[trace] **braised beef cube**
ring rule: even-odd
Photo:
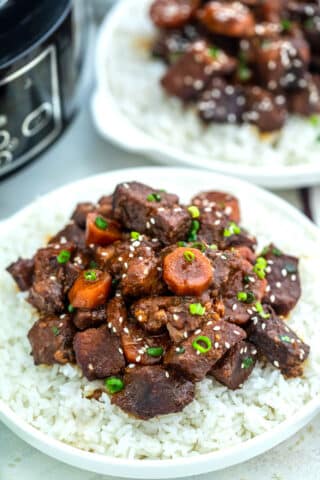
[[[73,213],[72,214],[71,218],[75,223],[77,226],[84,230],[86,225],[86,220],[88,213],[92,213],[96,210],[96,206],[93,203],[89,202],[81,202],[83,203],[78,203]]]
[[[86,309],[77,309],[73,317],[73,322],[79,330],[84,330],[88,328],[97,327],[102,324],[106,322],[106,310],[104,305],[100,307],[92,310]]]
[[[133,317],[148,331],[154,333],[161,331],[165,327],[166,327],[173,342],[178,343],[184,339],[189,334],[201,326],[208,316],[214,314],[214,306],[211,299],[203,297],[174,297],[158,297],[144,298],[139,300],[132,305],[131,310]],[[202,315],[195,315],[190,312],[190,305],[200,303],[205,313]]]
[[[77,363],[80,367],[88,380],[103,379],[111,375],[116,375],[120,373],[125,366],[125,360],[122,351],[119,337],[110,333],[106,325],[96,328],[91,328],[76,334],[74,340],[74,347]]]
[[[7,267],[7,270],[11,275],[21,291],[25,291],[29,290],[31,286],[33,281],[34,265],[34,259],[26,259],[18,258],[18,260]]]
[[[185,53],[170,67],[162,78],[161,83],[168,94],[187,100],[191,100],[199,97],[200,93],[206,86],[213,76],[222,76],[231,74],[236,69],[236,61],[221,50],[210,46],[205,40],[198,40],[190,45]]]
[[[56,363],[63,364],[74,361],[73,340],[76,330],[69,315],[64,314],[59,317],[55,316],[49,316],[42,318],[36,322],[29,331],[28,336],[32,349],[32,354],[36,365],[42,364],[51,365]]]
[[[320,76],[313,75],[307,78],[306,83],[306,87],[302,89],[297,90],[290,92],[288,104],[288,108],[292,113],[304,116],[309,116],[313,114],[320,114]]]
[[[106,313],[108,328],[114,333],[120,334],[127,325],[127,311],[126,306],[121,296],[116,296],[110,300],[107,305],[106,309]]]
[[[263,302],[268,304],[280,315],[287,315],[296,305],[301,295],[301,287],[298,266],[299,266],[299,262],[298,258],[283,253],[274,245],[272,244],[263,251],[263,257],[268,261],[268,266],[266,269],[266,279],[268,283],[263,301]]]
[[[192,41],[185,36],[183,31],[177,30],[162,30],[158,35],[152,48],[152,52],[154,56],[163,59],[166,63],[171,64],[175,63],[179,59],[181,55],[185,53],[187,49],[191,42]]]
[[[52,245],[57,244],[63,245],[67,242],[72,242],[78,249],[83,250],[85,249],[85,236],[84,232],[77,224],[72,221],[66,227],[61,230],[49,240],[48,244]]]
[[[132,323],[128,323],[126,327],[122,330],[121,337],[121,342],[125,357],[128,363],[135,363],[143,365],[153,365],[162,362],[163,356],[170,347],[172,343],[167,332],[157,334],[152,336],[148,334],[140,327]]]
[[[168,371],[160,366],[143,366],[127,369],[123,379],[125,387],[122,391],[113,395],[111,400],[112,404],[116,405],[129,414],[141,419],[146,420],[161,415],[176,413],[183,410],[185,406],[192,402],[195,392],[195,387],[192,383],[174,372]]]
[[[302,36],[296,36],[290,37],[288,36],[262,42],[256,53],[256,66],[260,81],[267,89],[274,92],[284,89],[299,87],[305,76],[310,62],[310,49],[308,44]]]
[[[230,251],[235,251],[243,258],[249,262],[253,265],[256,263],[257,256],[253,250],[247,246],[243,246],[245,245],[242,246],[230,247]]]
[[[210,213],[215,214],[216,218],[220,218],[223,216],[225,216],[231,221],[238,223],[240,222],[240,207],[238,199],[231,194],[217,191],[211,191],[207,192],[203,192],[199,194],[192,199],[191,203],[199,208],[201,213]]]
[[[245,98],[243,88],[240,86],[235,86],[228,83],[221,78],[213,78],[202,93],[197,103],[198,114],[203,121],[207,122],[226,123],[237,123],[241,122],[244,111]]]
[[[287,377],[296,377],[303,375],[303,362],[307,359],[310,350],[309,346],[302,341],[287,325],[284,321],[279,318],[271,307],[267,305],[263,305],[264,311],[263,318],[258,314],[254,315],[251,320],[250,326],[248,330],[248,335],[249,339],[266,358]]]
[[[196,11],[200,4],[200,0],[154,0],[150,8],[150,15],[153,22],[157,27],[164,28],[177,28],[182,26],[188,22]]]
[[[222,320],[218,321],[209,320],[201,329],[195,331],[190,337],[185,340],[178,346],[173,346],[166,355],[164,359],[164,364],[180,372],[192,381],[201,381],[211,369],[216,362],[222,358],[224,354],[237,343],[246,337],[246,332],[237,326]]]
[[[262,0],[257,2],[257,8],[255,11],[256,15],[263,20],[277,24],[283,18],[287,8],[288,0]]]
[[[276,131],[282,128],[286,121],[287,117],[287,110],[284,104],[278,101],[274,95],[259,87],[255,86],[253,87],[248,87],[246,91],[246,100],[245,111],[243,115],[243,120],[257,126],[262,132],[269,132]]]
[[[231,37],[247,37],[254,34],[255,19],[249,9],[246,6],[239,2],[208,1],[198,13],[198,18],[200,21],[210,32]]]
[[[257,350],[254,345],[246,341],[241,341],[228,351],[221,360],[217,362],[209,373],[211,375],[219,382],[226,386],[230,389],[234,390],[241,388],[252,372],[254,368],[257,358]]]
[[[118,185],[114,195],[114,216],[128,229],[142,234],[145,233],[152,238],[156,238],[165,244],[171,244],[184,239],[188,233],[191,223],[190,216],[186,210],[179,205],[179,198],[175,195],[170,194],[152,189],[152,188],[137,182],[133,182]]]

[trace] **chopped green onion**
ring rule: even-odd
[[[200,352],[202,354],[204,354],[211,350],[212,347],[212,343],[210,339],[206,336],[198,336],[192,343],[192,347],[196,350]],[[204,344],[205,346],[202,345]]]
[[[198,208],[198,207],[191,205],[193,206],[188,207],[188,212],[190,213],[191,217],[195,219],[195,218],[199,218],[200,214],[200,212]]]
[[[208,52],[210,56],[214,59],[217,59],[220,52],[220,51],[216,46],[212,46],[208,48]]]
[[[217,250],[218,248],[219,247],[215,244],[212,244],[208,247],[212,250]]]
[[[304,27],[310,30],[311,28],[312,30],[315,26],[314,19],[311,18],[307,19],[304,23]]]
[[[68,250],[61,250],[57,256],[57,260],[59,264],[64,264],[68,262],[70,260],[71,254]]]
[[[281,26],[283,31],[287,31],[291,30],[292,26],[292,22],[288,19],[282,19],[281,22]]]
[[[178,247],[186,247],[187,245],[188,244],[184,241],[178,241],[177,244]]]
[[[287,335],[280,335],[279,338],[282,342],[287,343],[291,343],[291,338]]]
[[[246,358],[242,361],[241,368],[245,369],[249,368],[253,365],[254,361],[252,357],[248,357]]]
[[[281,256],[282,254],[282,253],[278,248],[274,247],[272,250],[272,254],[276,256]]]
[[[97,269],[98,267],[98,266],[97,262],[96,262],[92,260],[89,265],[91,269]]]
[[[74,305],[69,304],[68,309],[68,311],[69,313],[73,313],[75,311],[75,307],[72,306]]]
[[[257,312],[263,319],[267,319],[270,318],[270,314],[266,313],[263,308],[262,304],[259,302],[258,301],[255,305],[255,308]]]
[[[206,311],[204,306],[201,305],[201,303],[193,303],[189,305],[189,310],[192,315],[204,315],[205,311]]]
[[[191,247],[199,250],[203,253],[204,251],[205,253],[206,248],[205,244],[201,242],[196,242],[192,244]]]
[[[240,80],[246,82],[244,81],[248,81],[251,77],[252,73],[248,66],[242,63],[242,64],[240,63],[238,67],[237,73]]]
[[[268,265],[266,259],[263,257],[258,257],[254,266],[253,270],[260,279],[264,279],[266,275],[266,273],[265,271]]]
[[[176,348],[176,352],[179,354],[181,354],[185,353],[185,347],[181,346],[179,346]]]
[[[234,222],[230,222],[229,226],[228,227],[224,229],[224,234],[223,232],[224,237],[231,237],[229,236],[240,234],[241,230],[241,228]]]
[[[140,233],[135,231],[131,231],[130,235],[131,239],[135,240],[139,240],[140,238]]]
[[[112,286],[115,287],[118,285],[119,281],[119,279],[115,278],[113,278],[111,284],[112,282]]]
[[[95,226],[101,230],[106,230],[108,227],[108,222],[103,218],[99,216],[97,216],[95,220]]]
[[[55,326],[52,327],[52,331],[54,335],[54,336],[58,336],[60,332],[58,328]]]
[[[187,240],[190,242],[195,242],[197,239],[197,234],[200,228],[200,224],[198,220],[192,220],[191,227],[188,236]]]
[[[243,282],[246,284],[250,283],[250,279],[248,275],[245,275],[243,278]]]
[[[163,355],[164,351],[165,350],[161,347],[149,347],[146,351],[149,356],[154,357],[159,357]]]
[[[249,292],[238,292],[237,297],[239,301],[249,304],[253,303],[255,300],[255,296],[253,292],[251,291],[247,291]]]
[[[84,272],[84,276],[85,280],[90,281],[95,281],[97,279],[97,275],[95,271],[93,270],[88,270]]]
[[[320,119],[319,115],[315,114],[314,114],[309,117],[309,119],[310,123],[315,127],[317,127],[319,124]]]
[[[297,273],[297,270],[296,265],[290,263],[286,263],[288,264],[285,264],[285,269],[289,274],[293,273]]]
[[[147,196],[147,201],[152,202],[161,202],[161,198],[160,194],[156,193],[152,193]]]
[[[247,293],[245,292],[241,292],[243,291],[237,293],[237,299],[243,302],[246,302],[247,300]]]
[[[267,246],[263,248],[260,255],[261,256],[263,257],[269,253],[269,246]]]
[[[111,377],[105,380],[105,385],[109,393],[112,394],[119,392],[124,389],[124,382],[119,378],[115,377]]]
[[[193,252],[189,251],[185,251],[183,254],[184,257],[186,261],[192,263],[195,258],[195,254]]]

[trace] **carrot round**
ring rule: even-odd
[[[104,304],[111,290],[112,279],[109,273],[96,270],[87,270],[82,272],[73,285],[68,295],[70,303],[73,307],[78,308],[92,309]]]
[[[178,295],[201,295],[209,286],[212,282],[213,278],[213,270],[210,262],[206,256],[197,249],[185,247],[176,248],[176,249],[164,258],[163,267],[163,279],[174,293]]]
[[[122,234],[120,229],[120,225],[114,220],[110,220],[95,213],[90,213],[87,215],[86,226],[86,244],[89,245],[93,244],[103,246],[111,244],[116,241],[122,239]]]

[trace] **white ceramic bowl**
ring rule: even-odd
[[[275,446],[292,435],[309,422],[320,410],[320,398],[315,398],[308,403],[294,416],[267,432],[241,444],[215,452],[191,457],[168,460],[125,460],[87,452],[67,445],[42,433],[27,423],[14,412],[0,399],[0,419],[14,432],[24,440],[44,453],[64,462],[97,473],[123,477],[145,479],[184,477],[221,469],[247,460]],[[79,181],[54,191],[43,197],[0,224],[0,235],[4,235],[15,227],[25,215],[39,209],[46,213],[46,206],[55,204],[69,211],[80,200],[96,200],[102,192],[111,192],[117,183],[136,179],[147,184],[165,186],[170,191],[175,191],[185,200],[201,189],[218,189],[232,192],[239,197],[241,203],[247,205],[252,209],[268,209],[271,218],[264,220],[271,225],[275,211],[283,220],[283,228],[288,234],[298,230],[304,234],[307,242],[320,242],[320,231],[298,211],[274,195],[242,181],[209,172],[177,168],[137,168],[106,173]]]
[[[123,17],[127,15],[128,9],[134,0],[122,0],[116,5],[105,19],[100,29],[97,44],[95,58],[95,69],[97,80],[97,87],[92,99],[92,112],[95,125],[100,134],[114,144],[128,151],[139,154],[143,154],[163,163],[173,165],[179,163],[199,168],[203,168],[250,181],[259,185],[272,188],[285,188],[314,185],[320,182],[320,164],[304,164],[285,166],[277,165],[271,166],[251,166],[225,162],[205,158],[198,154],[188,153],[154,138],[134,125],[119,109],[117,103],[110,90],[107,73],[108,69],[106,57],[112,54],[114,42],[114,33]]]

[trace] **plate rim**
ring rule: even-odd
[[[0,419],[18,435],[40,451],[66,463],[98,473],[107,473],[105,468],[109,467],[108,473],[113,475],[134,478],[175,478],[199,474],[221,469],[251,459],[277,445],[295,433],[312,419],[320,410],[320,395],[307,403],[292,417],[285,420],[270,430],[237,445],[217,451],[172,459],[156,460],[124,459],[85,451],[62,442],[42,432],[24,420],[0,398]],[[174,167],[138,167],[105,172],[84,178],[59,187],[36,199],[8,218],[0,222],[0,232],[4,229],[13,227],[19,218],[29,214],[36,206],[62,195],[70,189],[76,191],[80,190],[82,185],[94,183],[97,179],[109,181],[113,188],[117,182],[126,181],[126,177],[134,177],[141,178],[144,182],[144,176],[150,175],[157,179],[157,172],[168,172],[168,176],[179,175],[181,179],[186,176],[211,177],[219,184],[219,180],[230,183],[230,191],[236,191],[235,187],[239,186],[240,193],[245,190],[271,205],[276,205],[290,216],[291,221],[296,221],[306,229],[307,233],[312,235],[312,241],[320,241],[320,229],[294,207],[274,194],[242,180],[211,172],[200,170],[196,173],[195,169]]]

